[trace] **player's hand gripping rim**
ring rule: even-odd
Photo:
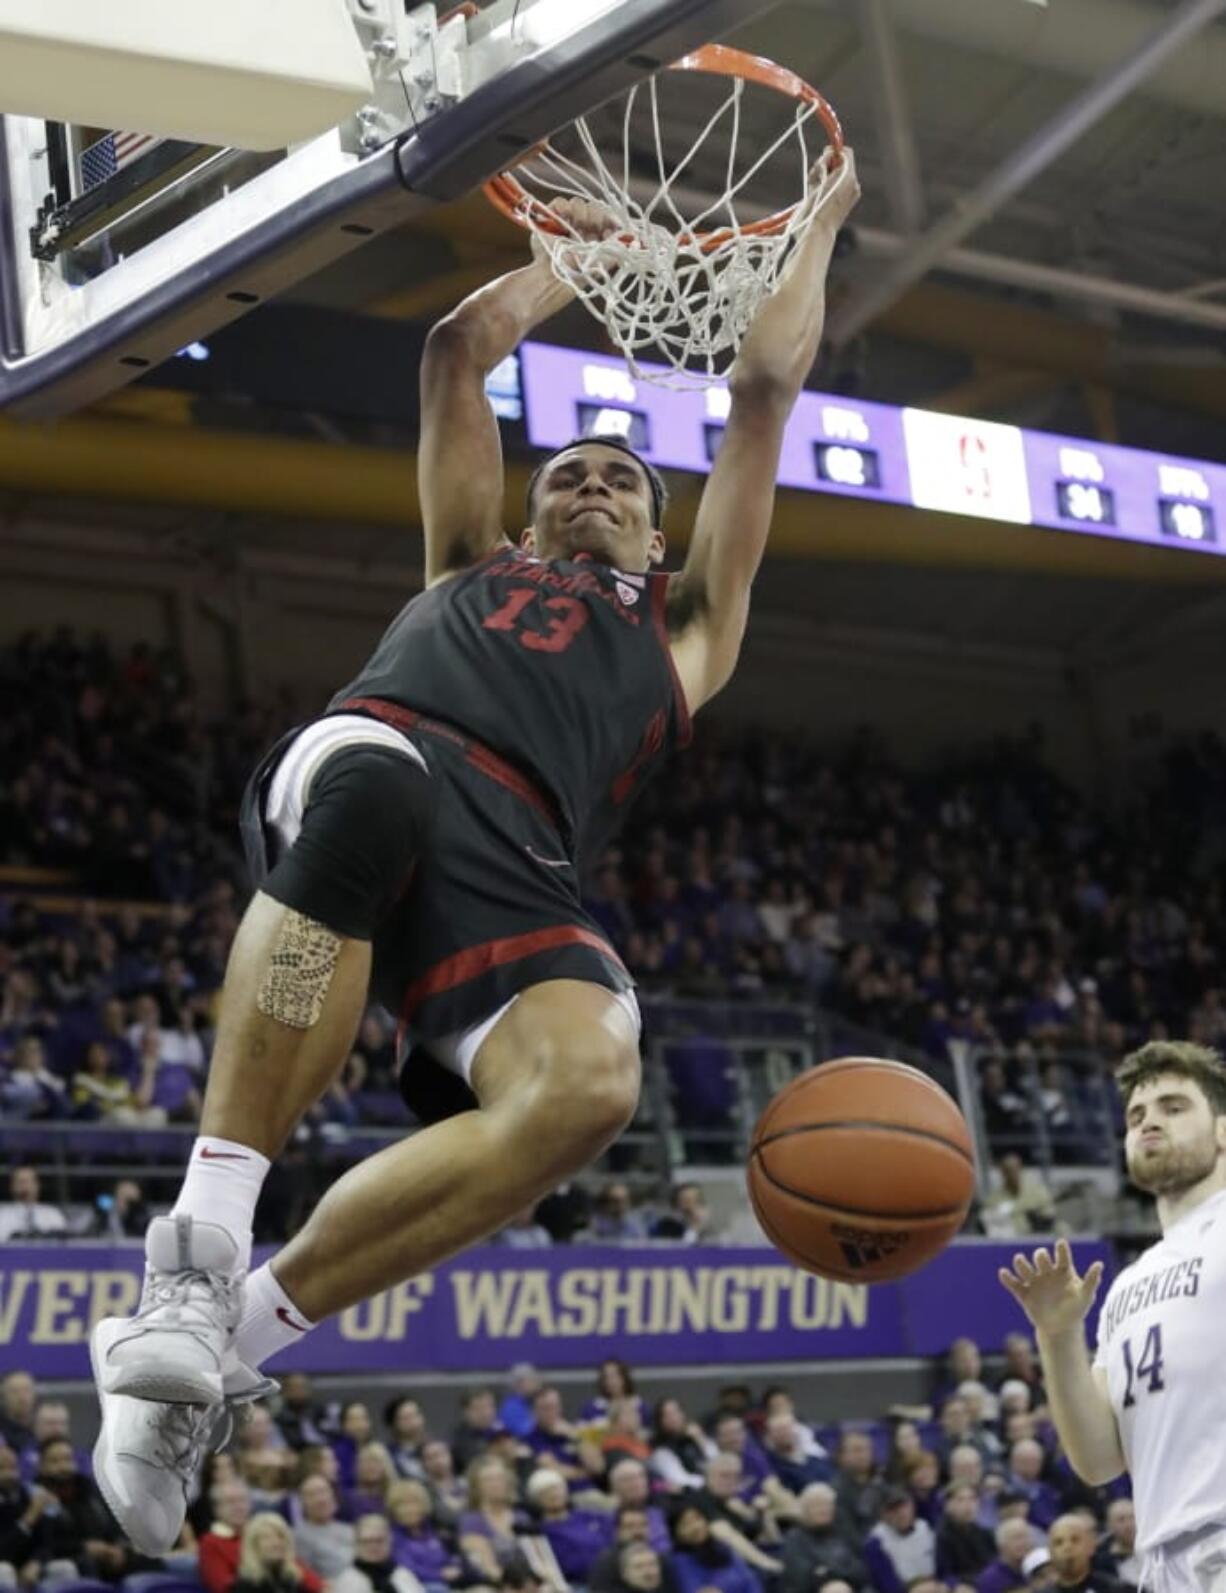
[[[1003,1267],[997,1272],[1000,1282],[1018,1303],[1038,1331],[1053,1336],[1079,1328],[1090,1311],[1102,1280],[1104,1267],[1101,1259],[1092,1262],[1083,1278],[1076,1270],[1068,1241],[1060,1238],[1054,1246],[1054,1254],[1043,1248],[1036,1249],[1030,1258],[1020,1252],[1014,1257],[1012,1270]]]

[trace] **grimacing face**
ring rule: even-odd
[[[534,501],[534,522],[520,537],[524,550],[543,558],[570,558],[585,552],[598,562],[629,571],[643,572],[663,561],[664,536],[653,524],[651,485],[642,466],[624,452],[593,440],[568,449],[549,462],[537,484]]]
[[[1203,1091],[1195,1082],[1175,1074],[1162,1074],[1134,1089],[1126,1109],[1125,1155],[1130,1176],[1136,1185],[1154,1196],[1178,1195],[1209,1177],[1226,1151],[1226,1116],[1215,1117]]]

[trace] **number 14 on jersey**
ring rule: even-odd
[[[1127,1381],[1123,1402],[1125,1408],[1135,1406],[1137,1389],[1144,1383],[1147,1393],[1161,1392],[1165,1386],[1163,1379],[1163,1349],[1160,1323],[1154,1323],[1148,1330],[1140,1350],[1139,1357],[1134,1360],[1133,1344],[1130,1338],[1124,1338],[1121,1345]]]

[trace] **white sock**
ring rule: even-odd
[[[307,1319],[285,1292],[267,1262],[248,1278],[244,1287],[242,1315],[236,1333],[234,1346],[239,1359],[254,1369],[286,1347],[300,1342],[317,1324]]]
[[[269,1159],[249,1146],[212,1136],[202,1136],[195,1139],[184,1181],[171,1216],[188,1215],[196,1220],[222,1226],[240,1248],[237,1270],[246,1270],[250,1264],[254,1213],[263,1183],[271,1165]]]

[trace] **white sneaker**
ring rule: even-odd
[[[125,1319],[111,1318],[98,1322],[91,1337],[91,1360],[100,1398],[102,1424],[93,1455],[94,1476],[105,1501],[128,1539],[141,1552],[154,1558],[167,1554],[179,1540],[193,1483],[208,1450],[223,1448],[232,1433],[232,1409],[276,1393],[279,1384],[239,1361],[232,1348],[225,1354],[225,1402],[209,1406],[154,1401],[106,1392],[100,1375],[109,1351],[128,1325]]]
[[[280,1392],[280,1383],[239,1360],[235,1350],[232,1345],[226,1352],[223,1361],[223,1395],[226,1405],[231,1408],[246,1405],[273,1397]]]
[[[94,1373],[103,1392],[156,1402],[211,1407],[223,1402],[225,1362],[241,1312],[241,1295],[245,1274],[237,1272],[238,1247],[224,1228],[184,1216],[154,1218],[146,1235],[147,1272],[140,1307],[131,1319],[110,1319]]]
[[[91,1337],[91,1360],[100,1398],[102,1425],[93,1453],[93,1476],[105,1501],[127,1538],[143,1554],[158,1558],[168,1553],[179,1539],[183,1527],[191,1485],[218,1426],[226,1422],[221,1444],[229,1437],[227,1409],[220,1401],[210,1406],[156,1402],[107,1392],[102,1377],[108,1353],[128,1326],[126,1319],[108,1318],[96,1324]]]

